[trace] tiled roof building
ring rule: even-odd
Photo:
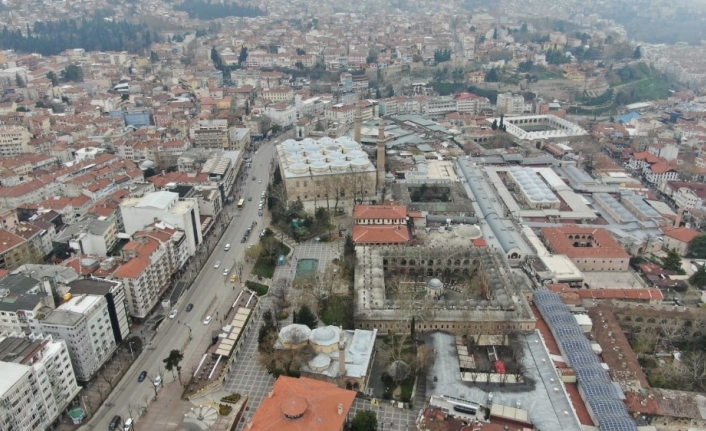
[[[556,254],[565,254],[582,271],[627,271],[629,264],[629,255],[620,244],[611,237],[607,230],[599,228],[589,228],[569,226],[563,227],[546,227],[541,229],[545,241],[551,250]]]

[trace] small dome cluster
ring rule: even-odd
[[[512,177],[522,190],[526,197],[531,201],[536,203],[543,202],[548,202],[555,203],[559,200],[547,185],[535,172],[532,168],[524,168],[516,166],[509,171]]]

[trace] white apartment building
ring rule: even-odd
[[[171,276],[177,269],[177,256],[173,255],[169,236],[156,231],[140,231],[135,233],[134,239],[123,247],[123,258],[128,261],[115,271],[113,276],[126,285],[126,295],[128,307],[132,316],[140,319],[145,318],[157,303],[160,295],[169,285]]]
[[[498,94],[496,103],[498,114],[509,115],[522,115],[525,111],[525,103],[523,95],[508,93]]]
[[[452,97],[446,96],[429,99],[422,103],[422,113],[427,115],[434,116],[438,116],[443,115],[447,113],[457,111],[457,101]]]
[[[125,289],[123,285],[120,281],[94,278],[82,278],[70,282],[68,285],[71,294],[76,295],[87,294],[104,296],[107,302],[114,336],[118,345],[129,336],[130,332],[130,321],[129,323]],[[109,261],[103,261],[104,264]]]
[[[0,429],[11,431],[41,431],[51,429],[57,419],[79,392],[80,388],[77,384],[66,343],[62,340],[53,340],[51,336],[33,335],[26,337],[13,334],[0,336]]]
[[[354,120],[356,105],[354,104],[345,105],[341,104],[338,104],[331,106],[326,110],[325,115],[326,119],[340,123],[352,123]]]
[[[31,135],[25,127],[12,125],[14,126],[0,126],[0,156],[5,157],[12,156],[16,156],[23,153],[28,153],[32,152],[29,145],[31,139]]]
[[[203,242],[201,222],[197,199],[191,198],[179,199],[178,193],[166,191],[158,191],[147,194],[142,197],[130,198],[124,200],[120,205],[124,225],[125,233],[131,235],[149,225],[161,220],[185,232],[190,257],[196,253],[197,247]]]
[[[285,103],[270,104],[264,109],[263,114],[271,120],[275,124],[281,127],[285,127],[293,125],[297,119],[297,111],[295,106]]]
[[[51,335],[58,339],[64,340],[67,344],[77,380],[82,381],[89,381],[93,376],[113,353],[117,347],[112,327],[106,297],[98,295],[83,294],[75,296],[48,314],[40,323],[40,329],[42,333]]]
[[[40,310],[47,307],[53,309],[55,306],[52,294],[49,282],[40,282],[33,278],[17,274],[12,274],[0,280],[0,333],[5,332],[29,333],[39,331],[37,316],[41,315]],[[11,298],[14,300],[5,300]]]

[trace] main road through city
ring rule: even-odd
[[[270,166],[274,156],[274,142],[266,142],[261,145],[256,154],[251,152],[253,160],[250,169],[242,168],[249,173],[241,183],[243,191],[234,193],[235,198],[241,197],[246,200],[244,208],[238,211],[233,204],[226,209],[233,218],[225,233],[195,279],[194,283],[177,303],[178,315],[173,319],[165,319],[153,339],[144,347],[143,351],[95,415],[81,430],[107,430],[110,421],[116,415],[120,415],[124,420],[130,416],[128,409],[129,404],[136,410],[145,404],[144,399],[155,396],[150,379],[138,382],[138,376],[144,369],[153,380],[171,350],[183,346],[187,339],[191,327],[193,339],[189,345],[196,345],[204,337],[210,337],[212,326],[216,325],[215,315],[213,325],[203,325],[204,318],[215,313],[215,308],[221,299],[233,293],[232,285],[222,271],[226,268],[231,269],[236,262],[243,260],[246,245],[256,242],[258,233],[264,226],[264,218],[258,215],[258,205],[261,194],[265,190],[271,177]],[[244,232],[254,221],[258,222],[247,242],[241,243]],[[164,372],[163,377],[167,383],[174,380],[172,373]],[[194,304],[191,312],[186,312],[185,308],[190,303]],[[232,245],[229,251],[223,250],[226,244]],[[216,261],[221,261],[220,268],[214,268]],[[241,289],[241,283],[237,282],[236,289]],[[197,355],[201,355],[205,352],[193,352]],[[248,201],[248,196],[252,196],[252,201]],[[219,300],[212,301],[217,295]]]

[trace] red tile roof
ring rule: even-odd
[[[598,258],[629,258],[629,255],[618,242],[614,240],[606,230],[601,228],[586,228],[574,226],[565,226],[563,227],[546,227],[541,229],[544,237],[556,254],[565,254],[570,258],[583,257],[587,258],[591,257]],[[574,247],[573,240],[568,236],[577,236],[584,237],[593,236],[593,247]]]
[[[339,388],[334,384],[303,377],[299,378],[280,376],[275,383],[270,395],[264,398],[254,415],[252,421],[251,431],[339,431],[343,426],[356,396],[356,392]],[[341,413],[337,412],[340,404],[342,408]],[[286,418],[285,413],[289,416],[294,418]]]
[[[354,225],[352,237],[355,244],[400,244],[409,242],[410,238],[409,228],[405,225]]]
[[[353,218],[357,220],[363,219],[365,220],[388,219],[406,219],[407,215],[407,208],[403,205],[356,205],[354,208]]]
[[[559,294],[566,293],[573,293],[582,299],[596,299],[600,300],[604,299],[631,300],[642,300],[647,301],[651,300],[662,301],[664,297],[660,289],[652,288],[618,289],[586,289],[572,288],[565,284],[550,284],[545,287]]]
[[[127,278],[134,279],[139,277],[151,263],[151,261],[149,258],[140,256],[132,259],[118,268],[114,273],[114,276],[118,278]]]
[[[661,159],[655,155],[649,152],[645,151],[643,152],[634,153],[633,156],[636,160],[643,160],[651,164],[657,163],[661,161]]]
[[[687,227],[678,227],[680,228],[673,229],[665,232],[664,234],[669,237],[673,238],[677,240],[685,243],[689,243],[697,236],[701,235],[701,232],[695,230]]]

